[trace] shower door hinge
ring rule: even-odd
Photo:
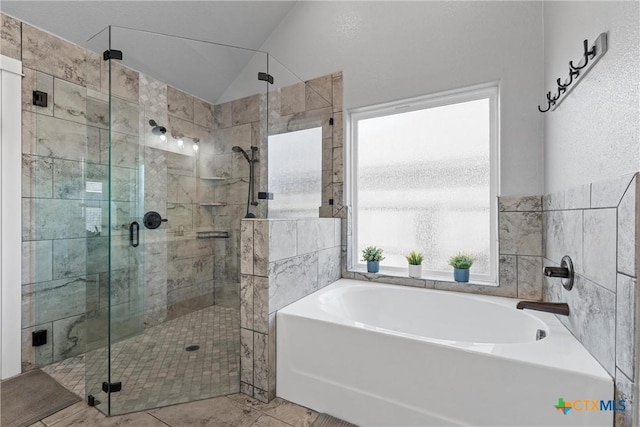
[[[103,53],[103,60],[108,61],[106,60],[112,59],[117,60],[121,60],[123,59],[123,55],[122,51],[118,50],[110,49],[112,50],[105,50]]]
[[[332,116],[329,120],[329,125],[332,126],[334,125],[334,119]]]
[[[262,72],[259,72],[258,75],[258,80],[262,81],[266,81],[271,84],[275,83],[274,82],[274,78],[270,74]]]
[[[105,382],[102,383],[102,391],[106,393],[111,393],[120,392],[122,388],[122,383],[120,382],[109,383],[105,381]]]

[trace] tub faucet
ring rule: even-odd
[[[519,301],[516,306],[517,309],[527,309],[546,312],[567,316],[569,316],[569,312],[570,312],[568,304],[564,303],[543,302],[537,301]]]

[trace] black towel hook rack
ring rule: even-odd
[[[569,61],[569,75],[562,84],[561,78],[556,78],[556,95],[552,97],[552,91],[546,92],[547,105],[545,110],[539,105],[537,110],[543,113],[556,109],[582,79],[607,51],[607,33],[601,33],[597,38],[590,49],[588,40],[583,40],[583,55],[576,66],[573,61]]]

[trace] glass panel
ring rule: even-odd
[[[269,147],[269,189],[275,196],[269,206],[269,218],[275,218],[318,217],[321,204],[322,180],[322,128],[318,127],[305,130],[269,136]]]
[[[108,154],[109,140],[109,104],[107,79],[101,80],[101,68],[108,70],[102,60],[102,52],[109,48],[109,32],[108,27],[89,40],[86,45],[86,75],[91,77],[87,79],[85,126],[86,134],[87,155],[83,170],[84,174],[80,189],[83,193],[84,217],[81,222],[86,234],[86,257],[85,266],[88,276],[94,279],[86,283],[86,352],[84,356],[85,378],[85,396],[93,396],[97,408],[105,414],[109,414],[109,396],[102,391],[102,383],[109,380],[109,325],[108,321],[109,299],[109,241],[112,230],[109,223],[108,205],[109,201],[109,158]]]
[[[256,189],[259,185],[258,162],[266,133],[266,83],[257,80],[258,72],[266,72],[266,55],[259,52],[117,27],[112,27],[111,48],[123,51],[123,60],[111,60],[110,200],[108,206],[112,222],[110,285],[111,382],[122,382],[122,391],[111,394],[111,415],[238,392],[240,339],[239,316],[239,255],[240,221],[248,212],[258,216],[265,210],[250,193],[251,167],[253,163]],[[128,227],[135,221],[140,225],[139,246],[131,246]],[[155,228],[144,219],[152,211],[167,220]]]
[[[261,179],[266,185],[262,191],[267,191],[273,194],[273,200],[269,201],[268,216],[273,218],[309,216],[333,217],[333,210],[330,201],[334,197],[332,185],[334,174],[334,158],[341,159],[342,155],[334,156],[334,150],[342,151],[342,147],[333,147],[333,128],[331,122],[333,118],[333,75],[326,75],[304,82],[271,55],[269,61],[270,72],[275,80],[275,84],[269,88],[269,163],[261,166]],[[312,136],[321,144],[294,144],[293,140],[301,137],[301,135]],[[342,170],[336,168],[335,172],[342,183]],[[313,171],[303,166],[302,159]],[[272,145],[278,154],[272,155]],[[317,195],[317,185],[320,187],[319,199]],[[300,191],[307,192],[304,197]],[[292,193],[299,193],[295,198]],[[304,203],[303,207],[298,204]]]
[[[488,98],[397,114],[381,111],[378,117],[357,120],[357,215],[358,257],[363,248],[370,245],[381,246],[385,252],[384,266],[406,268],[405,255],[413,250],[422,251],[425,256],[424,264],[428,270],[450,273],[448,258],[460,252],[468,253],[476,259],[473,269],[474,274],[490,274],[490,103]]]

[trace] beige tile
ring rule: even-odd
[[[49,416],[45,418],[41,421],[45,426],[50,426],[62,420],[86,409],[88,409],[87,403],[80,401]]]
[[[252,427],[290,427],[290,424],[285,423],[279,420],[274,418],[267,415],[262,415],[253,425],[252,423]]]
[[[83,124],[86,124],[86,88],[60,79],[55,79],[52,86],[55,87],[54,91],[53,106],[54,116],[58,118],[67,120]],[[41,73],[38,73],[38,84],[40,81]]]
[[[34,69],[77,84],[84,85],[86,72],[85,65],[85,49],[61,39],[27,24],[22,24],[22,60],[24,66]]]
[[[260,112],[261,95],[255,95],[232,101],[232,123],[234,126],[259,121],[261,117]]]
[[[298,83],[293,85],[281,88],[280,93],[280,115],[284,116],[305,111],[305,83]]]
[[[235,394],[227,396],[228,398],[265,413],[267,415],[294,426],[311,426],[319,414],[312,410],[280,398],[276,398],[267,404],[243,394]]]
[[[21,22],[18,20],[4,14],[0,14],[0,54],[19,60],[21,59]]]
[[[50,423],[45,422],[49,419],[42,420],[49,427],[53,426],[60,427],[65,427],[76,426],[80,427],[89,426],[97,426],[102,420],[102,422],[108,417],[106,417],[96,409],[91,407],[85,406],[84,408],[63,418],[59,418],[54,420]],[[54,414],[51,418],[58,414]]]
[[[166,424],[148,413],[141,412],[118,416],[114,416],[98,420],[94,425],[96,427],[118,427],[122,426],[133,427],[166,427]],[[185,424],[174,424],[174,426],[180,426]]]
[[[343,109],[343,82],[342,73],[341,72],[332,75],[332,96],[333,112],[341,112]]]
[[[172,426],[185,426],[189,425],[212,426],[226,426],[230,425],[239,426],[250,426],[261,416],[260,412],[245,405],[239,404],[233,400],[226,397],[219,397],[211,399],[188,403],[177,406],[163,408],[151,411],[149,413],[163,422]]]
[[[115,61],[111,61],[111,87],[109,84],[109,74],[108,61],[101,61],[101,89],[103,93],[108,93],[110,87],[112,95],[135,102],[139,102],[139,73]]]
[[[42,114],[53,116],[54,94],[54,77],[25,67],[23,67],[23,72],[24,76],[22,80],[22,110],[27,111],[36,112]],[[36,90],[44,92],[48,94],[47,107],[41,107],[33,105],[33,91]]]
[[[194,122],[199,125],[209,128],[213,128],[214,124],[214,106],[204,101],[198,99],[194,99]]]
[[[194,120],[194,100],[193,96],[172,87],[168,85],[167,90],[168,114],[193,122]]]
[[[40,421],[39,421],[35,423],[30,425],[29,427],[46,427],[46,425]]]
[[[304,407],[276,397],[270,404],[272,407],[264,411],[266,414],[290,424],[294,426],[304,427],[311,426],[317,417],[318,413],[310,409]]]
[[[308,81],[306,84],[305,97],[305,109],[310,110],[327,107],[331,106],[332,92],[332,80],[331,75],[328,75]]]

